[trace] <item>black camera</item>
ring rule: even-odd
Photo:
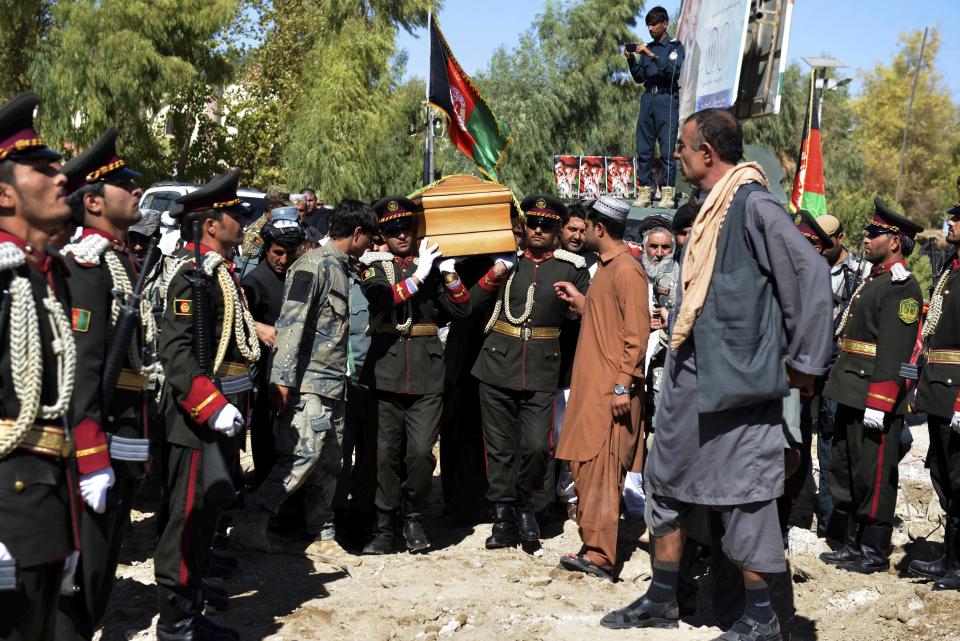
[[[624,48],[627,53],[637,53],[639,44],[635,43],[622,43]]]

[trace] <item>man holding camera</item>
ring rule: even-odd
[[[673,208],[676,167],[672,154],[676,145],[679,120],[678,80],[685,55],[683,44],[668,36],[669,16],[664,7],[656,6],[648,12],[645,19],[652,41],[646,45],[638,43],[625,43],[624,55],[627,59],[630,72],[636,82],[644,85],[645,91],[642,97],[637,125],[638,190],[637,207],[650,207],[654,187],[651,161],[655,142],[659,141],[660,159],[664,169],[664,183],[661,187],[660,207]]]

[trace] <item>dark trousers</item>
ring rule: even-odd
[[[936,417],[928,414],[928,426],[930,442],[926,463],[930,471],[931,480],[942,507],[948,517],[960,518],[960,435],[952,430],[950,426],[951,418]]]
[[[837,411],[836,426],[831,454],[830,487],[836,510],[855,515],[860,523],[892,527],[898,488],[898,464],[900,456],[900,440],[903,423],[903,416],[886,414],[883,430],[865,428],[862,421],[864,411],[840,404]]]
[[[662,185],[674,187],[676,172],[675,160],[672,155],[676,145],[679,122],[679,98],[673,94],[655,94],[647,92],[642,95],[636,131],[638,169],[637,170],[638,184],[642,186],[653,186],[653,173],[651,165],[655,143],[659,141],[660,159],[664,172]]]
[[[486,517],[485,498],[488,489],[479,393],[479,381],[471,375],[466,374],[456,383],[447,380],[444,401],[444,410],[441,424],[440,447],[441,480],[444,503],[447,511],[454,519],[470,522]]]
[[[351,507],[363,512],[373,511],[377,484],[376,471],[376,462],[377,440],[375,415],[371,394],[366,386],[350,382],[347,397],[342,446],[343,460],[334,501],[334,508],[345,507],[349,495]]]
[[[18,574],[20,585],[16,591],[0,591],[0,641],[53,641],[55,637],[57,604],[59,599],[63,568],[62,560],[36,566],[19,568]]]
[[[441,394],[407,395],[376,391],[375,396],[377,416],[377,487],[375,503],[379,510],[392,511],[401,507],[402,502],[409,511],[420,511],[430,491],[432,477],[436,464],[432,449],[437,440],[442,409],[442,398]]]
[[[201,581],[209,568],[210,550],[224,503],[205,499],[204,495],[202,450],[165,443],[162,454],[162,526],[154,555],[156,581],[159,586],[185,593],[192,591],[199,593]],[[229,470],[236,457],[236,450],[228,446],[221,446]]]
[[[56,641],[87,640],[91,639],[105,613],[115,578],[119,554],[130,519],[131,506],[137,485],[137,476],[130,471],[131,464],[115,463],[114,468],[118,478],[110,491],[105,512],[100,515],[87,508],[80,514],[79,527],[81,551],[75,575],[75,584],[81,589],[75,595],[60,597]]]
[[[276,415],[269,402],[267,391],[268,385],[264,384],[257,395],[253,407],[250,426],[251,445],[255,476],[257,487],[266,478],[276,461],[276,447],[274,435],[274,423]]]
[[[542,486],[550,450],[550,438],[553,428],[553,392],[523,391],[506,389],[480,382],[480,400],[487,460],[488,491],[487,498],[492,503],[514,503],[522,509],[530,509],[533,496]]]
[[[830,526],[830,520],[834,509],[834,505],[830,490],[829,474],[834,432],[838,405],[836,401],[820,396],[819,417],[817,433],[817,453],[820,471],[817,498],[817,510],[818,532],[819,536],[827,536]],[[832,531],[839,534],[830,538],[842,539],[841,529],[846,527],[842,523]]]

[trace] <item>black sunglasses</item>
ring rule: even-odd
[[[559,225],[559,221],[549,217],[533,216],[528,215],[525,220],[526,227],[532,230],[539,228],[546,230],[553,229]]]
[[[396,237],[403,233],[409,233],[414,225],[409,221],[403,221],[405,222],[389,223],[382,228],[381,231],[384,236],[391,237]]]

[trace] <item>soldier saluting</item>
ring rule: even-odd
[[[900,374],[900,364],[910,359],[916,342],[922,297],[918,283],[905,267],[905,259],[913,251],[915,234],[923,229],[905,217],[894,213],[877,197],[873,219],[865,226],[864,257],[872,263],[872,269],[854,294],[837,328],[839,355],[824,389],[824,396],[839,402],[830,468],[830,488],[836,508],[835,518],[847,518],[847,536],[844,546],[835,552],[822,554],[820,559],[843,570],[867,574],[887,570],[898,483],[899,442],[907,405],[906,383]]]
[[[245,421],[242,412],[249,407],[252,384],[250,365],[259,359],[260,349],[255,327],[231,261],[241,241],[247,211],[236,194],[240,171],[236,169],[218,176],[198,190],[180,197],[170,214],[179,219],[185,246],[174,253],[160,331],[159,356],[166,377],[160,406],[167,430],[161,462],[164,503],[162,507],[167,519],[155,550],[155,571],[159,600],[158,641],[202,638],[226,640],[239,638],[236,631],[216,625],[202,615],[201,581],[209,567],[210,549],[222,508],[235,498],[229,472],[235,468]]]
[[[126,244],[127,229],[140,219],[138,204],[142,190],[134,181],[139,176],[116,153],[117,129],[110,127],[93,146],[66,164],[68,200],[75,217],[84,223],[79,241],[65,246],[62,251],[69,273],[69,285],[72,302],[72,328],[77,350],[77,379],[84,383],[76,386],[70,414],[76,429],[102,431],[108,434],[111,465],[116,481],[111,494],[114,500],[105,500],[80,514],[80,538],[81,554],[77,570],[78,593],[61,598],[57,629],[57,639],[91,639],[103,616],[115,578],[118,555],[129,519],[134,492],[150,453],[143,408],[147,379],[143,368],[141,337],[135,336],[132,344],[122,345],[113,340],[123,297],[130,297],[137,274]],[[108,406],[101,383],[111,350],[118,350],[125,363]],[[142,334],[152,340],[156,328],[149,310],[141,314]]]
[[[960,289],[960,220],[960,203],[947,212],[949,217],[946,241],[954,247],[953,259],[946,263],[936,281],[922,334],[926,350],[926,364],[921,373],[916,400],[916,410],[927,413],[930,444],[927,460],[932,482],[947,517],[944,538],[944,553],[936,560],[929,562],[914,560],[909,563],[907,572],[914,576],[934,580],[933,590],[960,590]]]
[[[547,194],[534,194],[524,199],[520,207],[526,213],[524,222],[526,246],[522,254],[498,256],[494,265],[470,291],[473,310],[488,310],[491,302],[495,308],[485,328],[486,337],[472,373],[480,382],[480,399],[487,459],[489,487],[487,497],[494,507],[494,525],[485,546],[490,549],[516,546],[517,538],[526,543],[538,542],[540,533],[530,500],[542,485],[550,449],[553,397],[558,386],[560,363],[560,327],[570,310],[556,295],[553,284],[562,281],[571,282],[581,294],[587,291],[589,277],[584,257],[556,248],[560,224],[567,208],[557,199]]]
[[[414,250],[414,215],[420,208],[411,200],[398,196],[389,196],[372,205],[379,218],[381,235],[390,251],[367,253],[360,259],[367,267],[361,275],[361,288],[369,303],[373,319],[369,330],[372,340],[359,381],[374,391],[377,409],[377,489],[375,502],[377,513],[375,538],[362,550],[367,554],[382,554],[392,552],[396,511],[402,508],[403,534],[407,549],[414,552],[428,549],[429,543],[420,520],[435,465],[432,449],[437,439],[442,412],[443,372],[443,346],[438,336],[438,327],[448,320],[465,318],[469,311],[469,293],[455,272],[453,259],[441,260],[438,271],[433,267],[441,252],[424,237],[416,256]]]
[[[50,231],[70,218],[65,189],[66,180],[59,168],[60,155],[46,146],[33,127],[33,113],[41,101],[33,92],[21,94],[0,107],[0,363],[0,619],[0,639],[53,640],[61,582],[72,586],[71,568],[76,566],[76,523],[71,517],[77,508],[75,471],[79,471],[82,493],[90,505],[101,502],[109,486],[110,465],[103,433],[93,428],[65,433],[64,418],[73,393],[76,353],[66,308],[65,266],[45,250]],[[76,446],[76,470],[71,457]]]

